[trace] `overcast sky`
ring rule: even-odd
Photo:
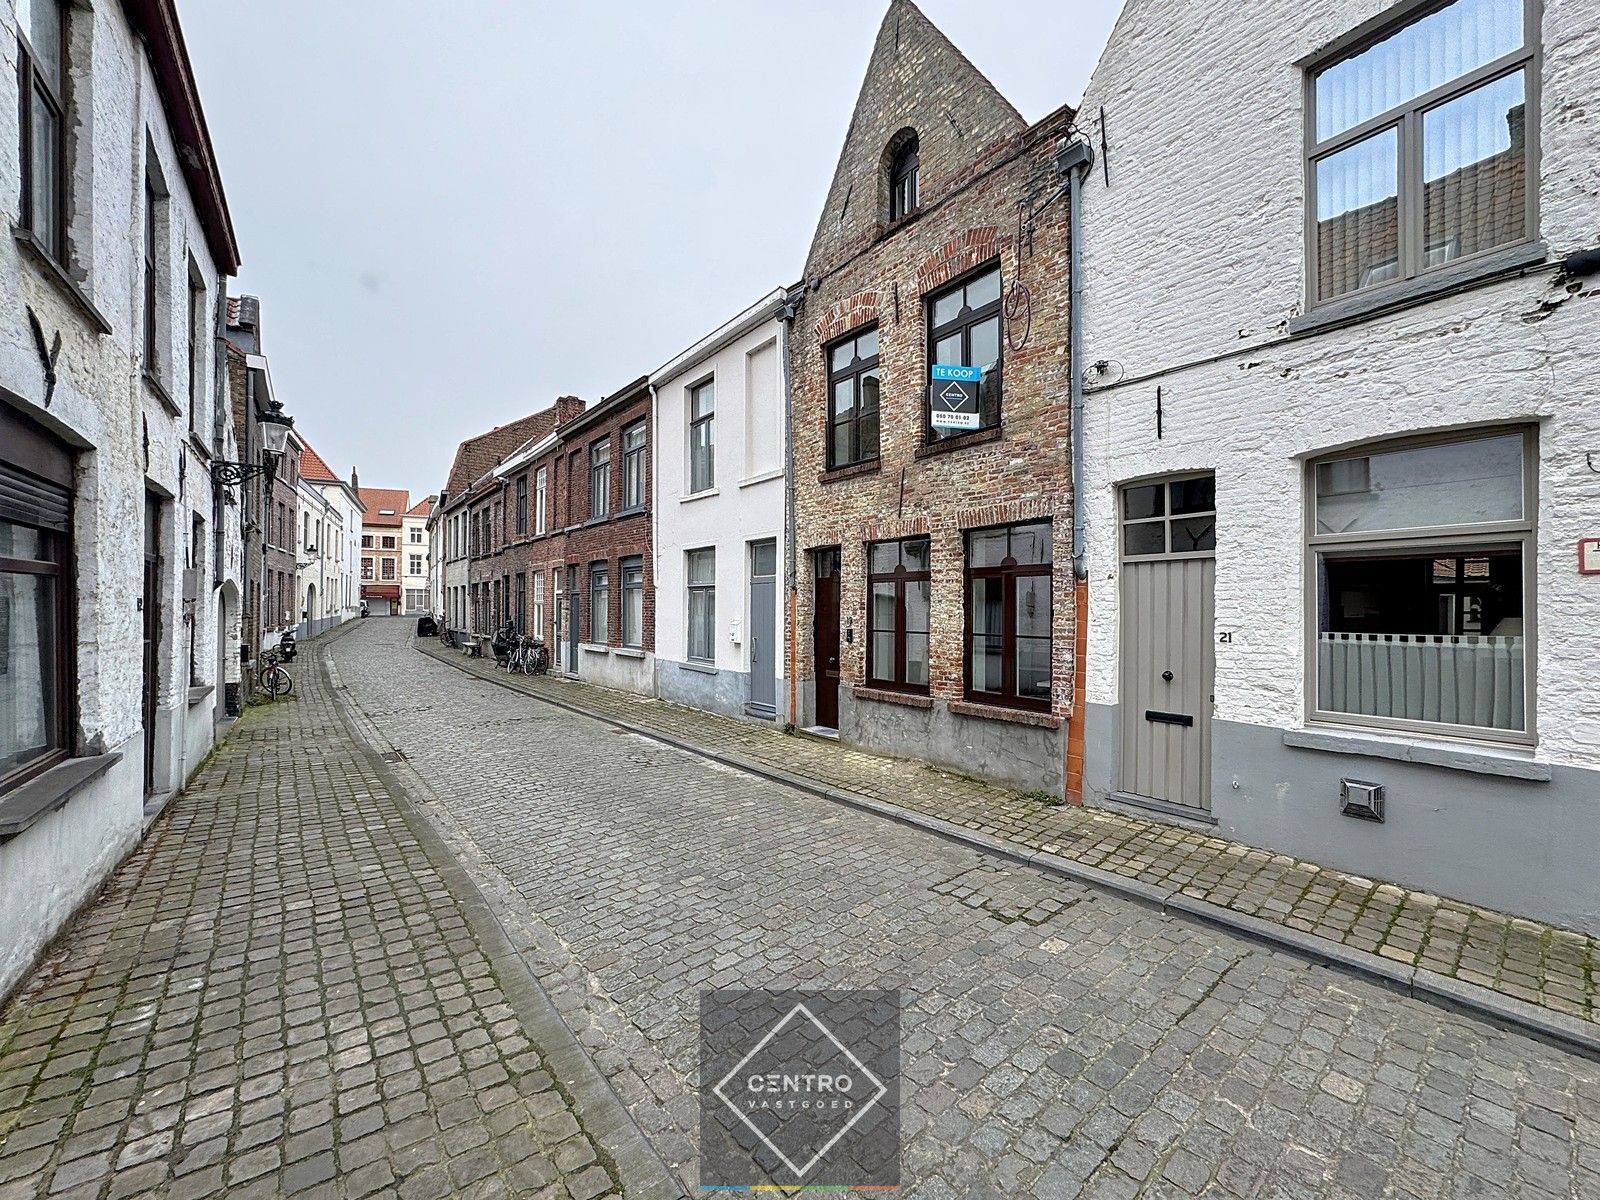
[[[259,295],[275,390],[312,444],[341,475],[358,466],[363,484],[437,491],[458,441],[572,393],[593,401],[656,367],[772,289],[798,278],[886,0],[624,0],[587,4],[502,0],[178,0],[245,265],[233,290]],[[921,7],[1031,121],[1078,97],[1119,7],[1118,0],[923,0]]]

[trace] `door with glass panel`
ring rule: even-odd
[[[1127,486],[1121,490],[1120,737],[1120,790],[1129,796],[1202,811],[1210,811],[1211,722],[1214,684],[1214,570],[1216,515],[1214,475],[1207,475]]]
[[[762,715],[776,715],[776,662],[777,634],[776,541],[769,539],[751,543],[749,547],[750,573],[749,591],[750,653],[749,707]]]

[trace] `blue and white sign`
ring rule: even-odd
[[[945,430],[975,430],[979,428],[979,387],[982,377],[982,368],[947,364],[934,364],[931,368],[930,401],[930,422],[933,428]]]

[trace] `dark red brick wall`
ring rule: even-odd
[[[654,650],[654,602],[651,506],[653,489],[651,449],[646,450],[645,506],[622,513],[622,430],[641,420],[647,421],[647,439],[653,444],[654,431],[649,426],[651,407],[649,389],[641,389],[563,433],[551,448],[505,479],[499,488],[473,496],[471,508],[493,514],[498,504],[500,520],[492,529],[488,551],[472,557],[468,577],[473,586],[488,584],[492,599],[501,580],[509,577],[514,592],[518,573],[526,576],[523,606],[528,625],[533,622],[533,580],[536,573],[544,577],[544,626],[536,634],[550,643],[553,636],[555,586],[553,573],[561,570],[564,589],[567,567],[575,567],[580,641],[592,642],[588,605],[590,565],[603,561],[609,569],[608,645],[621,646],[621,560],[635,557],[642,559],[644,585],[642,650]],[[610,515],[591,524],[589,497],[590,448],[603,438],[610,442]],[[548,471],[547,533],[535,535],[536,473],[542,466]],[[517,532],[517,480],[525,475],[528,481],[528,533]],[[514,597],[509,615],[496,610],[490,615],[496,624],[515,612]]]

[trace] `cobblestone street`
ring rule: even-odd
[[[661,1156],[694,1188],[698,995],[714,986],[901,987],[906,992],[904,1166],[914,1196],[1600,1196],[1600,1066],[1546,1044],[1240,939],[812,796],[495,686],[415,653],[407,622],[370,622],[330,647],[342,687],[519,944],[555,1003]]]
[[[560,1029],[514,961],[486,941],[470,922],[470,890],[446,881],[453,867],[427,852],[376,768],[345,728],[319,675],[323,646],[308,646],[295,667],[296,697],[251,712],[0,1016],[0,1198],[189,1197],[402,1197],[534,1195],[589,1200],[613,1194],[638,1138],[616,1137],[623,1120],[614,1103],[575,1104],[578,1048],[558,1037],[535,1044],[529,1028]]]

